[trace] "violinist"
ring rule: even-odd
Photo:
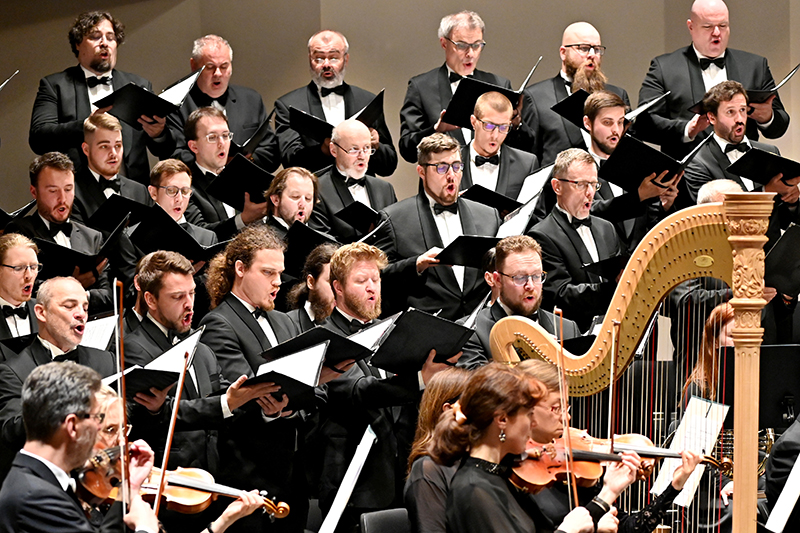
[[[74,483],[67,472],[83,466],[92,453],[98,432],[104,419],[96,396],[101,386],[101,376],[92,369],[70,362],[45,364],[33,370],[27,378],[22,389],[22,415],[27,433],[27,439],[22,450],[15,457],[12,468],[0,492],[0,532],[62,533],[71,532],[95,533],[75,494]],[[152,510],[137,494],[133,495],[129,512],[124,518],[126,525],[141,533],[158,533],[158,522]],[[131,476],[138,478],[142,470],[152,467],[152,455],[145,446],[132,449]],[[119,530],[119,523],[111,524],[106,521],[101,531]]]
[[[672,484],[657,498],[640,511],[628,514],[612,508],[614,501],[635,479],[641,460],[635,452],[623,452],[621,462],[612,462],[607,468],[602,480],[589,486],[578,486],[579,501],[606,508],[614,509],[616,517],[607,514],[597,523],[598,531],[651,532],[663,519],[665,514],[700,460],[700,455],[685,450],[682,454],[682,465],[674,472]],[[518,367],[524,374],[547,387],[547,396],[535,406],[532,432],[533,440],[538,443],[546,443],[562,438],[564,431],[559,388],[558,367],[542,360],[525,360]],[[533,495],[533,499],[544,514],[555,524],[569,511],[569,499],[565,484],[556,484]],[[565,418],[569,421],[569,412]]]
[[[549,521],[529,498],[518,498],[508,480],[511,459],[523,453],[530,439],[535,405],[548,395],[544,386],[530,379],[517,369],[496,363],[491,363],[475,370],[458,402],[452,409],[442,414],[434,432],[429,454],[436,462],[448,466],[461,462],[451,483],[446,506],[446,530],[451,533],[465,533],[494,531],[533,532],[550,527]],[[565,533],[587,533],[594,530],[592,518],[587,508],[578,507],[567,515],[557,528]]]

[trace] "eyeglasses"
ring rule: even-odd
[[[10,265],[4,264],[0,265],[1,266],[11,269],[16,274],[21,274],[28,270],[33,274],[35,274],[41,271],[44,266],[40,263],[36,264],[22,265]]]
[[[349,155],[357,155],[362,152],[365,155],[373,155],[376,151],[376,149],[371,147],[356,148],[346,149],[334,141],[333,144],[345,152]]]
[[[570,183],[574,185],[576,189],[581,191],[585,191],[592,187],[595,191],[599,191],[601,187],[601,183],[594,181],[578,181],[566,179],[558,178],[557,177],[558,181]]]
[[[452,164],[441,162],[443,163],[428,163],[421,165],[428,167],[435,167],[437,173],[442,175],[446,174],[452,167],[453,173],[460,173],[463,169],[465,165],[461,162],[453,162]]]
[[[446,40],[453,44],[456,49],[460,52],[465,52],[469,49],[472,49],[472,51],[477,52],[481,50],[486,44],[486,42],[467,43],[463,42],[456,42],[447,37],[445,37]]]
[[[511,128],[511,124],[496,124],[491,122],[487,122],[480,119],[476,117],[476,121],[477,120],[482,123],[484,130],[488,132],[492,132],[496,129],[499,133],[503,134],[507,134]]]
[[[543,272],[539,274],[509,275],[498,271],[500,275],[507,277],[511,279],[514,285],[521,287],[527,284],[529,279],[533,284],[542,283],[545,281],[547,272]]]
[[[84,413],[76,414],[77,417],[82,419],[86,419],[95,418],[98,423],[102,423],[104,421],[105,417],[105,413],[101,412],[99,413]]]
[[[208,143],[214,144],[221,140],[224,142],[231,141],[234,136],[234,132],[225,132],[220,134],[214,133],[207,134],[205,137]]]
[[[344,59],[337,57],[324,58],[320,57],[315,57],[311,60],[318,65],[322,65],[326,62],[330,63],[331,65],[335,65],[341,62]]]
[[[584,55],[588,55],[591,53],[598,56],[603,56],[606,50],[605,46],[598,45],[582,44],[572,44],[568,45],[564,45],[565,48],[575,48],[580,54]]]
[[[115,437],[119,435],[120,429],[120,425],[116,424],[115,425],[111,425],[102,429],[101,432],[104,436],[111,437]],[[129,424],[124,426],[125,428],[125,435],[128,436],[132,429],[132,425]]]
[[[165,190],[166,194],[170,197],[176,197],[180,193],[183,197],[188,198],[192,196],[193,190],[189,187],[165,186],[157,186],[157,188]]]

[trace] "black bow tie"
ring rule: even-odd
[[[475,160],[475,164],[479,167],[487,163],[495,165],[499,165],[499,154],[494,155],[489,157],[484,157],[476,154]]]
[[[66,237],[70,237],[72,229],[72,222],[65,222],[60,224],[50,221],[49,224],[49,234],[53,239],[59,232],[63,232]]]
[[[67,353],[53,357],[53,361],[58,362],[72,361],[78,364],[78,356],[77,349],[73,349],[73,350]]]
[[[192,333],[191,328],[185,332],[179,332],[173,329],[168,329],[167,334],[167,339],[174,345],[175,345],[184,340]]]
[[[198,107],[207,107],[212,106],[215,101],[223,108],[226,106],[228,93],[227,89],[219,98],[213,98],[201,91],[197,85],[195,85],[190,92],[192,98]]]
[[[86,82],[89,88],[94,88],[100,85],[107,85],[105,86],[111,85],[111,79],[109,76],[97,77],[93,77],[86,78]]]
[[[750,150],[752,148],[745,142],[741,142],[737,144],[729,144],[725,147],[724,152],[726,154],[732,151],[737,150],[744,153]]]
[[[572,86],[573,82],[567,79],[562,76],[561,78],[564,83],[566,88],[567,88],[571,91]]]
[[[712,64],[716,65],[720,69],[725,68],[725,56],[724,56],[713,59],[705,58],[699,58],[699,62],[701,70],[705,70]]]
[[[101,186],[104,191],[110,189],[116,193],[120,195],[120,180],[116,178],[114,179],[106,179],[101,176]]]
[[[257,320],[262,317],[266,319],[268,315],[267,312],[259,308],[256,308],[252,313],[256,320]]]
[[[323,87],[320,88],[320,93],[322,97],[326,97],[332,93],[338,94],[343,97],[346,91],[346,87],[343,83],[339,85],[331,88]]]
[[[449,82],[452,83],[459,81],[464,77],[461,75],[451,71],[449,74]]]
[[[457,202],[450,205],[445,206],[438,203],[433,203],[433,209],[435,214],[438,215],[444,212],[449,212],[456,215],[458,211],[457,206]]]
[[[356,185],[360,186],[365,187],[366,178],[362,178],[358,179],[352,177],[348,177],[346,180],[346,186],[349,187]]]
[[[579,219],[575,217],[573,217],[571,223],[572,227],[577,230],[584,224],[587,228],[591,228],[591,217],[588,217],[584,219]]]
[[[368,324],[363,323],[360,321],[356,319],[352,319],[349,323],[349,329],[351,334],[356,333],[360,331],[365,328]]]
[[[4,317],[15,316],[23,320],[28,318],[28,311],[27,307],[24,303],[21,307],[15,307],[17,308],[7,305],[2,306],[2,313]]]

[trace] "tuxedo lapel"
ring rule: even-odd
[[[471,156],[469,143],[461,148],[462,156],[462,161],[464,165],[462,172],[462,178],[460,186],[460,190],[465,190],[471,187],[473,184],[471,177]]]
[[[722,172],[722,177],[729,179],[739,184],[743,190],[747,190],[740,177],[727,171],[727,167],[731,164],[728,158],[721,149],[716,141],[712,140],[707,143],[701,150],[708,151],[719,166]]]
[[[80,184],[84,194],[82,194],[84,203],[84,207],[87,212],[83,214],[88,218],[105,202],[106,198],[98,182],[91,173],[87,167],[79,174]]]
[[[30,346],[30,352],[36,366],[40,366],[52,362],[53,358],[51,353],[36,337]]]
[[[85,117],[91,115],[91,106],[88,95],[88,88],[83,71],[78,65],[73,72],[73,82],[75,106],[75,117]]]
[[[567,219],[566,215],[556,208],[554,208],[552,212],[556,222],[565,234],[569,240],[579,257],[582,264],[591,264],[593,261],[585,245],[575,229],[570,224]]]
[[[701,101],[706,93],[699,62],[691,44],[686,49],[685,53],[687,60],[687,66],[690,82],[692,94],[692,99],[693,103]],[[731,79],[730,75],[730,71],[728,71],[728,78]]]
[[[559,117],[562,122],[565,133],[569,140],[570,146],[579,147],[585,147],[584,141],[579,129],[573,124],[563,117]],[[565,83],[560,74],[552,79],[555,96],[555,102],[557,103],[568,97]]]
[[[360,111],[360,109],[356,109],[355,97],[353,92],[345,82],[341,83],[345,88],[344,100],[345,104],[345,118],[348,119],[352,117],[356,112]]]
[[[725,57],[725,65],[727,77],[728,80],[743,81],[738,65],[734,56],[727,50]]]
[[[462,228],[463,235],[479,235],[480,233],[477,227],[470,207],[465,201],[458,200],[458,212]],[[464,272],[463,291],[465,294],[470,292],[476,281],[478,270],[470,267],[465,267]]]
[[[8,339],[13,337],[13,335],[4,316],[0,315],[0,339]]]
[[[442,248],[444,247],[443,243],[429,206],[425,192],[420,192],[417,197],[417,206],[419,218],[425,244],[425,249],[428,250],[434,246]],[[443,286],[455,294],[460,295],[461,291],[451,267],[434,267],[429,270],[429,275],[433,275],[438,277]]]
[[[70,238],[71,249],[91,255],[96,254],[99,250],[91,243],[89,238],[82,226],[73,222],[72,225],[72,232]]]
[[[337,193],[340,203],[339,209],[332,209],[331,215],[335,214],[338,210],[348,206],[355,201],[346,184],[346,178],[339,173],[338,169],[334,166],[331,170],[331,181]]]
[[[248,328],[256,338],[260,346],[261,352],[265,351],[271,347],[266,335],[254,316],[244,306],[236,297],[229,293],[228,302],[231,308],[239,318]]]
[[[307,87],[307,100],[309,113],[323,120],[326,120],[317,88],[316,84],[312,81]]]
[[[446,109],[453,95],[449,79],[449,75],[446,66],[443,64],[438,73],[438,89],[440,106],[439,107],[440,111]],[[466,144],[461,128],[456,129],[447,133],[458,140],[459,144],[463,146]]]
[[[510,174],[514,161],[512,160],[513,154],[508,150],[503,150],[501,146],[500,153],[498,175],[497,185],[496,183],[495,191],[506,196],[510,181]]]
[[[154,345],[160,350],[159,354],[154,356],[154,359],[173,347],[171,339],[168,339],[160,329],[149,319],[145,319],[140,326],[140,327]],[[193,399],[198,397],[198,384],[191,378],[191,373],[187,372],[185,377],[184,394],[188,395],[188,399]]]

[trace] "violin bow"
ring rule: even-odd
[[[566,459],[567,473],[568,481],[567,485],[572,510],[580,505],[578,497],[576,480],[574,475],[571,439],[569,428],[568,398],[568,392],[565,367],[564,362],[564,349],[563,314],[562,310],[556,307],[553,312],[559,318],[559,330],[560,348],[557,352],[557,362],[558,366],[560,402],[562,419],[562,425],[564,429],[564,442],[567,450]]]
[[[128,436],[126,429],[128,425],[126,398],[126,385],[123,371],[125,367],[123,337],[124,333],[123,312],[124,298],[123,285],[120,280],[115,279],[115,286],[114,299],[119,301],[114,302],[114,307],[117,318],[115,326],[116,331],[117,379],[117,387],[122,403],[122,414],[119,431],[122,438],[121,453],[120,457],[122,462],[121,473],[122,477],[120,494],[123,508],[123,517],[127,512],[127,508],[130,502],[130,480],[129,471],[130,457]]]

